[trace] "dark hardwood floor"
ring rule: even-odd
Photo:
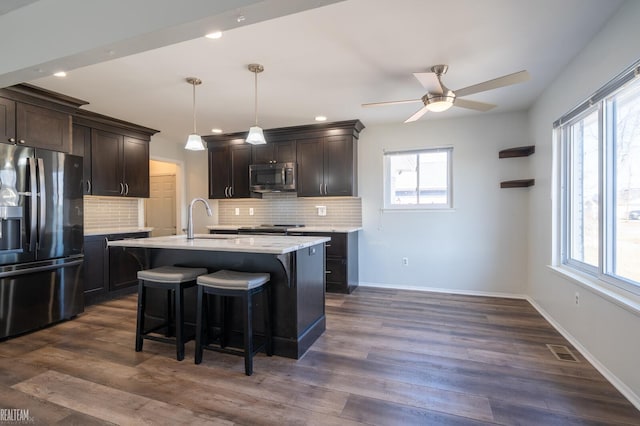
[[[352,295],[327,295],[327,330],[300,361],[260,354],[255,359],[254,376],[245,377],[242,357],[205,351],[202,365],[193,364],[194,343],[188,343],[185,361],[177,362],[173,346],[146,340],[141,354],[134,351],[136,296],[132,296],[91,307],[74,320],[0,343],[0,409],[28,409],[33,424],[91,425],[96,424],[292,424],[347,425],[351,424],[416,425],[500,424],[505,425],[640,424],[640,413],[575,350],[579,362],[557,361],[545,344],[570,345],[526,301],[368,288],[359,287]]]

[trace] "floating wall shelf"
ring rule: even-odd
[[[535,146],[526,146],[506,149],[499,151],[499,158],[506,158],[523,157],[531,155],[535,152]]]
[[[531,145],[532,146],[525,146],[506,149],[499,151],[499,159],[506,158],[524,157],[532,155],[535,151],[535,146]],[[499,184],[501,188],[516,188],[529,187],[535,184],[535,179],[522,179],[518,180],[503,181]]]
[[[521,180],[516,180],[504,181],[500,183],[500,187],[503,188],[512,188],[529,187],[534,185],[536,180],[532,179],[523,179]]]

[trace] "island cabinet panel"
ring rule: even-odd
[[[249,175],[248,171],[251,160],[251,145],[237,145],[217,146],[209,148],[209,199],[234,198],[249,198],[251,194],[249,190]]]
[[[296,162],[296,140],[290,140],[288,141],[272,142],[262,145],[254,145],[252,148],[252,164],[266,164],[279,163]]]

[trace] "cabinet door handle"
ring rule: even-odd
[[[87,193],[90,194],[91,192],[91,181],[89,180],[87,180]]]
[[[128,183],[125,183],[125,195],[128,195],[129,191],[129,187]]]
[[[25,144],[25,140],[21,139],[18,141],[20,144]]]
[[[120,184],[120,195],[123,195],[124,193],[124,186],[122,182]]]
[[[107,251],[108,249],[108,239],[106,236],[104,239],[104,250]]]
[[[16,139],[12,137],[11,137],[7,140],[11,143],[15,143]]]
[[[330,274],[333,272],[328,270],[327,270],[326,269],[325,274]]]
[[[225,187],[224,194],[226,199],[227,197],[228,199],[228,187]]]
[[[327,195],[328,193],[327,185],[325,182],[324,187],[324,195]]]
[[[320,183],[319,188],[319,192],[321,196],[322,194],[322,183]]]
[[[229,187],[229,195],[230,193],[229,197],[232,198],[233,196],[233,187],[231,187],[233,186]]]
[[[325,247],[331,247],[332,245],[328,243],[325,243]]]

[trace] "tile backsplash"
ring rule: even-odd
[[[226,225],[295,224],[301,224],[309,226],[362,226],[362,206],[361,199],[356,197],[336,197],[298,198],[295,194],[275,193],[264,193],[262,199],[250,199],[218,200],[218,207],[219,225]],[[326,216],[318,216],[318,210],[316,206],[326,206]],[[254,216],[249,215],[249,209],[254,208]],[[239,215],[235,214],[235,208],[239,209]]]
[[[109,197],[84,196],[84,224],[85,232],[105,228],[124,228],[137,227],[139,223],[139,200],[135,198]]]

